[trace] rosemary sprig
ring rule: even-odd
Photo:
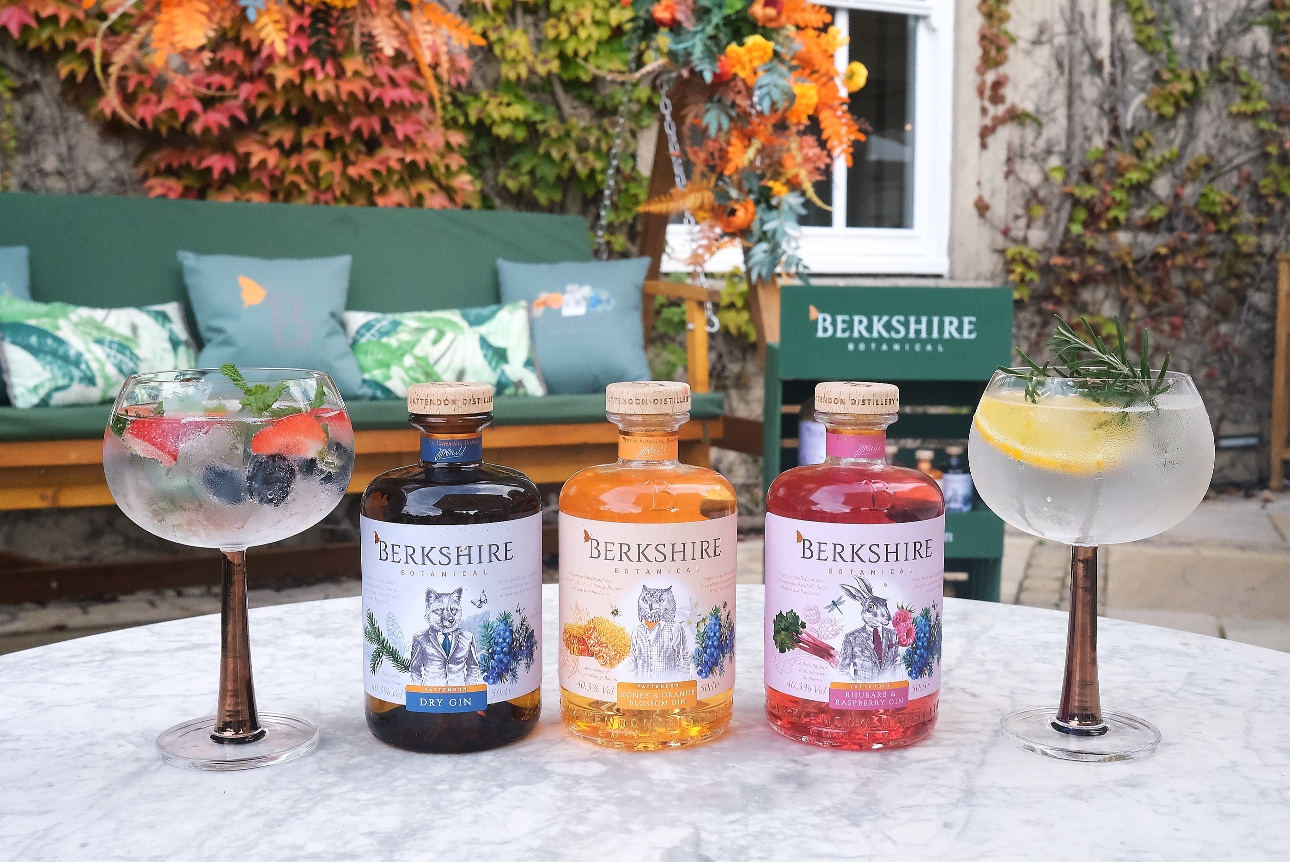
[[[1147,329],[1143,330],[1138,364],[1134,364],[1128,358],[1122,326],[1117,315],[1115,321],[1118,349],[1113,351],[1093,328],[1086,317],[1080,318],[1091,335],[1092,344],[1082,339],[1061,316],[1056,316],[1057,325],[1047,344],[1055,357],[1054,363],[1045,362],[1041,367],[1018,348],[1017,353],[1025,367],[1021,370],[1000,367],[1000,371],[1026,381],[1025,397],[1035,404],[1040,389],[1050,377],[1063,377],[1071,379],[1079,393],[1098,403],[1126,407],[1145,403],[1154,407],[1156,397],[1168,389],[1170,384],[1165,377],[1169,364],[1168,353],[1154,378],[1148,364],[1149,340]]]

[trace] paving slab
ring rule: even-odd
[[[1001,603],[1016,604],[1030,555],[1038,540],[1034,537],[1026,534],[1009,530],[1005,535],[1003,556],[1001,567]]]
[[[1278,528],[1274,519],[1290,526],[1290,497],[1282,495],[1270,502],[1259,498],[1218,499],[1205,501],[1185,519],[1170,530],[1136,544],[1168,545],[1229,544],[1245,547],[1266,546],[1270,550],[1277,549],[1290,550],[1285,531]]]
[[[1122,620],[1216,637],[1222,637],[1223,633],[1219,618],[1211,615],[1185,612],[1119,608],[1115,607],[1108,607],[1104,616]]]
[[[764,583],[764,538],[760,536],[748,536],[739,540],[737,544],[737,583],[759,584]]]
[[[1244,551],[1220,546],[1164,547],[1136,543],[1106,548],[1109,572],[1108,601],[1117,608],[1205,614],[1221,618],[1236,617],[1257,620],[1290,620],[1290,555],[1285,554]]]
[[[1228,617],[1221,620],[1225,637],[1231,640],[1286,652],[1290,652],[1290,622],[1277,620],[1254,620],[1236,617]]]

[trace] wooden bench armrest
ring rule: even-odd
[[[666,281],[646,281],[643,286],[643,296],[662,296],[682,300],[685,306],[687,327],[686,336],[687,368],[687,379],[692,392],[702,393],[710,390],[707,320],[705,302],[720,303],[721,289],[689,284]],[[653,327],[653,303],[642,301],[642,318],[646,341]]]

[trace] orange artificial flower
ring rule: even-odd
[[[716,221],[722,231],[728,234],[738,234],[749,228],[752,224],[756,215],[756,204],[750,200],[742,200],[727,205],[722,214]]]
[[[660,0],[651,8],[651,14],[655,23],[664,28],[670,28],[676,23],[676,14],[677,10],[675,0]]]
[[[818,89],[814,83],[807,82],[792,85],[796,100],[787,113],[786,118],[790,123],[801,124],[806,123],[818,105],[819,98]]]
[[[770,190],[773,197],[782,197],[788,194],[789,190],[787,186],[780,182],[771,180],[764,183]]]
[[[787,25],[788,21],[784,8],[784,0],[754,0],[748,11],[750,16],[760,25],[772,29],[777,29]]]
[[[724,54],[718,57],[718,62],[717,69],[713,76],[712,84],[722,84],[728,81],[733,77],[734,73],[733,65],[731,59]]]
[[[868,72],[866,67],[861,63],[857,61],[852,61],[846,68],[843,74],[843,82],[844,86],[848,92],[855,92],[864,87],[867,82]]]
[[[760,35],[754,34],[746,39],[742,47],[732,43],[727,46],[724,56],[729,57],[733,74],[737,75],[750,86],[754,85],[758,76],[756,70],[770,60],[774,54],[774,45]]]

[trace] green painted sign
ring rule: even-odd
[[[784,379],[868,379],[888,381],[913,380],[987,380],[998,366],[1012,362],[1012,288],[886,287],[838,287],[791,285],[781,288],[780,378]]]

